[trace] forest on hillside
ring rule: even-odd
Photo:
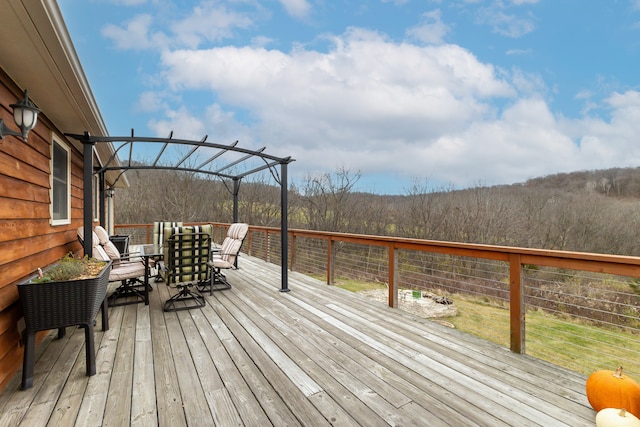
[[[444,188],[432,189],[428,180],[414,180],[401,196],[386,196],[353,191],[360,178],[360,173],[342,169],[329,173],[307,177],[289,189],[289,228],[295,228],[485,244],[640,256],[640,168],[617,168],[613,169],[558,174],[532,179],[520,184],[488,187],[479,186],[462,190]],[[149,223],[155,221],[232,222],[232,184],[215,178],[177,171],[147,170],[132,170],[126,173],[131,186],[116,193],[116,224]],[[249,182],[241,182],[239,201],[239,219],[250,224],[277,227],[280,223],[280,189],[268,174]]]

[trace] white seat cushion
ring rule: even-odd
[[[145,274],[145,267],[143,263],[139,261],[135,261],[133,262],[121,262],[116,266],[112,267],[109,277],[109,281],[117,281],[122,280],[129,279],[133,277],[143,277]]]
[[[117,261],[120,260],[121,256],[120,252],[110,239],[108,234],[104,228],[100,226],[96,226],[94,229],[94,234],[98,236],[99,243],[103,248],[111,260]]]
[[[210,264],[215,268],[230,269],[234,268],[234,267],[233,263],[217,257],[214,257]]]

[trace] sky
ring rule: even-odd
[[[437,189],[511,184],[554,173],[640,166],[640,0],[193,0],[57,0],[110,135],[137,135],[166,137],[173,130],[174,137],[228,144],[239,139],[239,146],[253,150],[265,146],[268,154],[296,159],[288,168],[292,182],[342,170],[361,175],[356,189],[381,194],[406,194],[415,183]]]

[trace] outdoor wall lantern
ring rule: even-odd
[[[9,106],[13,109],[13,115],[15,124],[20,130],[20,132],[13,131],[7,127],[2,119],[0,119],[0,139],[3,139],[5,135],[22,136],[23,141],[27,143],[27,136],[30,130],[34,128],[36,124],[38,114],[40,111],[28,98],[28,92],[25,90],[24,98],[18,102]]]
[[[113,197],[115,193],[115,189],[111,187],[108,187],[104,192],[106,197],[111,198]]]

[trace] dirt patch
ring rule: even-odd
[[[426,292],[406,290],[398,290],[398,305],[400,309],[424,318],[434,318],[451,317],[457,315],[458,310],[454,302],[450,298],[437,295],[430,292]],[[387,303],[388,290],[383,289],[371,290],[359,291],[358,294],[379,302]]]

